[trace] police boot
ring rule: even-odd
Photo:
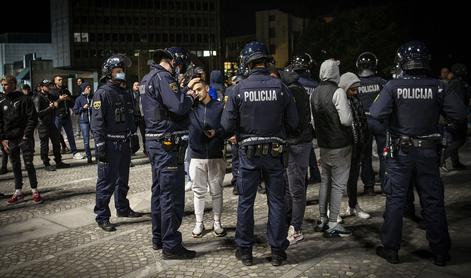
[[[182,246],[180,246],[172,250],[166,250],[164,249],[162,253],[163,255],[163,259],[166,260],[181,260],[192,259],[196,257],[196,252],[192,250],[189,250]]]
[[[376,250],[376,254],[381,257],[387,261],[392,264],[397,264],[399,263],[398,252],[397,250],[388,249],[388,248],[382,246],[378,246]]]
[[[104,230],[105,231],[109,232],[116,231],[115,225],[109,222],[109,220],[106,220],[100,223],[98,223],[98,226]]]
[[[448,254],[444,254],[446,255],[435,255],[434,258],[434,264],[438,266],[446,266],[447,263],[450,259],[450,255]]]
[[[143,215],[142,213],[133,211],[132,209],[128,209],[130,210],[126,213],[117,213],[117,216],[120,217],[137,218],[142,217]]]
[[[242,261],[242,263],[246,266],[251,266],[253,263],[252,248],[248,248],[240,247],[238,248],[237,249],[235,255],[238,260]]]
[[[287,260],[287,255],[285,251],[285,250],[280,249],[276,248],[272,248],[271,251],[272,256],[271,257],[271,264],[274,266],[279,266],[281,265],[283,261]]]

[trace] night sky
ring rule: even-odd
[[[464,37],[470,32],[465,31],[470,24],[467,8],[458,1],[445,1],[438,5],[431,6],[426,2],[405,0],[383,1],[364,0],[360,1],[311,1],[305,0],[299,1],[261,0],[257,1],[241,0],[221,0],[222,12],[222,37],[247,34],[255,34],[255,11],[260,10],[278,8],[282,10],[302,16],[331,15],[343,10],[369,5],[389,4],[400,5],[408,16],[408,21],[404,24],[409,30],[410,38],[404,38],[404,41],[412,39],[420,39],[426,41],[432,50],[434,55],[431,59],[436,59],[444,64],[461,61],[471,66],[468,43]],[[10,17],[1,16],[0,33],[9,32],[49,32],[50,26],[49,0],[30,1],[27,5],[20,1],[11,1],[3,3],[2,10],[12,11]],[[16,20],[11,20],[11,15],[16,16]],[[18,23],[26,18],[26,22]]]

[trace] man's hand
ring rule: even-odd
[[[192,89],[192,88],[194,85],[195,84],[199,82],[200,82],[201,79],[199,78],[194,78],[190,80],[188,84],[188,88]]]
[[[205,130],[205,134],[208,138],[212,138],[216,135],[216,131],[213,129],[209,130]]]
[[[54,108],[55,107],[54,102],[50,102],[49,105],[50,108]]]
[[[131,138],[130,143],[131,141],[131,153],[133,154],[137,152],[140,148],[139,141],[139,139],[137,135],[132,135]]]
[[[1,143],[3,148],[6,153],[9,153],[9,145],[8,140],[2,140]]]
[[[237,143],[237,140],[235,135],[231,137],[227,140],[232,144],[233,144],[233,145]]]
[[[89,107],[88,103],[87,105],[86,103],[82,108],[85,110],[87,110]]]
[[[187,95],[191,96],[193,99],[194,100],[196,100],[198,96],[197,92],[190,89],[190,90],[187,91]]]
[[[106,150],[106,145],[104,144],[100,146],[97,146],[96,151],[96,159],[100,162],[104,163],[108,163],[107,155]]]

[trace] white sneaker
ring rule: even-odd
[[[219,221],[214,221],[213,227],[213,231],[214,235],[218,237],[222,237],[226,235],[226,230],[224,229]]]
[[[197,222],[195,225],[194,230],[193,228],[192,234],[194,238],[198,238],[202,237],[204,229],[204,224],[201,222]]]
[[[346,214],[350,216],[356,216],[363,219],[369,219],[371,216],[360,208],[357,204],[355,208],[352,208],[348,207],[346,211]]]
[[[82,155],[83,154],[81,154],[77,152],[77,154],[76,152],[73,156],[73,159],[80,160],[84,158]]]
[[[185,186],[185,192],[188,192],[192,190],[192,182],[190,181],[188,181]]]
[[[290,226],[288,233],[288,237],[287,238],[290,243],[291,244],[295,244],[298,242],[303,240],[304,238],[303,234],[301,230],[297,231],[296,232],[293,226]]]

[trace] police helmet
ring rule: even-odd
[[[427,47],[423,42],[419,41],[412,41],[404,44],[400,46],[397,52],[396,57],[396,62],[400,67],[403,71],[424,70],[430,70],[430,60],[431,56]]]
[[[452,64],[451,70],[455,77],[464,78],[467,76],[467,69],[466,65],[465,65],[461,63],[457,63],[453,65]]]
[[[308,70],[314,62],[311,56],[307,53],[299,53],[301,54],[297,54],[292,57],[291,62],[289,66],[290,70],[296,71],[299,70]]]
[[[246,67],[248,67],[250,63],[255,61],[258,60],[262,60],[262,58],[265,62],[269,62],[273,60],[272,57],[269,53],[267,47],[262,43],[257,41],[254,41],[250,42],[245,45],[240,53],[240,63]]]
[[[111,75],[113,67],[114,68],[120,68],[124,69],[131,66],[133,64],[132,63],[129,57],[128,58],[125,54],[121,54],[117,53],[119,54],[113,54],[108,58],[107,58],[103,64],[102,71],[102,75],[101,80],[107,79],[111,79]]]
[[[358,75],[361,77],[366,77],[374,75],[376,73],[376,69],[378,64],[378,59],[376,55],[374,53],[370,52],[362,52],[358,57],[356,61],[356,67],[358,71]]]
[[[241,63],[240,63],[238,67],[236,75],[242,77],[242,78],[246,78],[249,74],[249,70],[246,66]]]
[[[191,61],[189,53],[184,48],[180,47],[170,47],[166,49],[169,53],[171,53],[175,62],[174,67],[179,67],[179,73],[185,73],[188,67],[191,63]]]
[[[173,60],[174,58],[173,53],[172,53],[166,49],[158,49],[154,51],[153,58],[154,62],[158,64],[159,63],[164,59],[166,59]]]

